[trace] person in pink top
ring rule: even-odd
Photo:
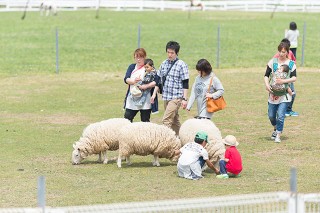
[[[230,177],[239,177],[243,167],[242,166],[242,158],[239,152],[236,147],[237,145],[238,147],[239,143],[233,135],[227,135],[223,140],[223,144],[224,142],[226,150],[225,152],[224,159],[219,160],[220,171],[220,175],[217,175],[216,178],[225,179],[229,178]]]
[[[294,84],[292,83],[288,85],[290,86],[290,88],[292,91],[292,99],[290,103],[289,103],[286,111],[285,116],[291,116],[296,117],[300,114],[297,112],[293,111],[293,105],[296,95],[295,89],[294,88]],[[287,57],[296,63],[296,58],[294,54],[290,49]],[[280,41],[286,43],[289,45],[289,49],[291,45],[289,39],[285,38]],[[274,56],[273,58],[279,58],[279,52],[277,52]]]

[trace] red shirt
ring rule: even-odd
[[[235,146],[232,146],[228,148],[225,153],[225,158],[229,159],[229,160],[226,164],[226,168],[227,172],[234,173],[232,174],[238,175],[242,170],[242,160],[241,156],[239,152],[236,148]]]

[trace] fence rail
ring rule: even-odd
[[[149,10],[187,10],[191,9],[190,5],[190,1],[181,1],[159,0],[51,0],[51,2],[56,5],[59,10],[75,10],[87,8],[95,9],[99,7],[117,11],[128,10],[134,10],[138,11]],[[259,0],[240,0],[236,1],[232,0],[226,0],[222,1],[202,1],[204,6],[203,10],[217,10],[226,11],[230,10],[237,11],[272,11],[274,10],[278,12],[284,11],[285,12],[320,12],[320,1],[316,0]],[[28,11],[34,11],[39,10],[40,4],[44,1],[40,0],[0,0],[0,11],[16,11],[23,10],[27,5]],[[196,7],[192,7],[192,9],[197,9]],[[49,2],[50,0],[44,0]]]
[[[43,212],[50,213],[76,213],[80,212],[85,213],[106,213],[110,212],[115,213],[128,213],[159,212],[163,213],[168,212],[173,212],[177,213],[181,212],[199,212],[203,213],[208,212],[225,213],[246,212],[255,213],[276,213],[274,212],[283,213],[320,213],[320,194],[294,194],[290,192],[270,192],[272,193],[250,194],[226,196],[192,199],[169,200],[145,202],[117,203],[115,204],[82,206],[76,206],[53,208],[16,208],[0,209],[0,213],[26,213],[39,213]]]

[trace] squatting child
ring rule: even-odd
[[[220,172],[221,174],[216,176],[216,178],[225,179],[231,177],[237,177],[241,176],[239,175],[242,170],[242,159],[240,154],[236,147],[237,145],[238,147],[239,143],[233,135],[227,135],[223,140],[223,144],[224,142],[226,150],[225,152],[224,159],[219,160]]]
[[[202,168],[205,162],[216,174],[219,174],[219,170],[210,162],[208,157],[208,153],[204,147],[207,145],[208,141],[208,137],[207,133],[203,131],[199,131],[195,136],[194,142],[190,142],[184,145],[180,150],[176,150],[175,154],[181,154],[178,161],[177,166],[178,173],[179,177],[182,177],[187,179],[196,180],[203,178],[202,173]]]

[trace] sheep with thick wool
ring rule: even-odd
[[[128,165],[131,165],[130,159],[130,155],[134,154],[144,156],[152,154],[154,156],[153,163],[152,161],[153,166],[160,166],[159,158],[166,158],[172,161],[177,161],[177,155],[175,155],[175,150],[181,149],[181,143],[179,139],[173,130],[166,126],[148,122],[136,122],[125,126],[120,130],[119,141],[119,155],[117,164],[120,169],[121,165],[121,159],[125,157]]]
[[[208,119],[196,119],[192,118],[194,119],[189,119],[184,122],[181,126],[179,131],[179,135],[182,146],[189,142],[195,141],[194,140],[195,136],[197,132],[201,131],[205,131],[208,135],[208,143],[205,148],[206,149],[208,153],[209,159],[212,163],[217,165],[217,164],[219,160],[224,158],[225,148],[223,143],[222,140],[221,132],[220,131],[212,121]]]
[[[72,164],[80,164],[80,162],[88,156],[94,154],[99,154],[99,158],[98,161],[107,164],[108,160],[107,155],[107,150],[113,151],[118,150],[119,146],[119,130],[124,126],[130,124],[130,121],[124,118],[114,118],[106,120],[99,122],[93,123],[86,127],[83,132],[79,140],[72,145],[74,149],[72,153]]]

